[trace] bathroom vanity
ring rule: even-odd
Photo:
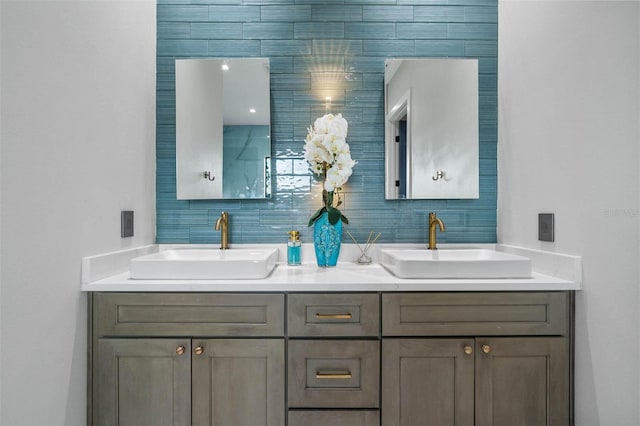
[[[521,280],[412,280],[395,278],[378,265],[362,267],[339,264],[337,268],[321,269],[309,264],[294,269],[282,264],[265,280],[182,282],[184,291],[178,291],[180,281],[135,281],[121,275],[87,283],[82,288],[89,292],[90,347],[89,368],[89,420],[92,424],[335,425],[481,425],[507,424],[568,425],[572,423],[573,344],[574,292],[577,283],[536,274],[526,287]]]

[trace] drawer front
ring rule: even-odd
[[[288,426],[325,426],[329,425],[334,426],[380,426],[380,415],[378,410],[359,410],[355,411],[351,410],[296,410],[294,411],[289,411],[288,418]]]
[[[408,336],[505,335],[564,335],[568,333],[569,298],[566,292],[502,292],[470,293],[398,293],[382,294],[382,336]]]
[[[284,294],[208,294],[186,293],[95,293],[94,298],[94,315],[96,327],[96,336],[203,336],[209,337],[222,336],[242,336],[279,337],[284,335]]]
[[[319,340],[290,340],[288,350],[288,393],[289,407],[298,408],[379,408],[379,341]]]
[[[345,336],[354,337],[370,336],[376,338],[379,334],[379,294],[288,294],[288,335],[296,337],[341,337]]]

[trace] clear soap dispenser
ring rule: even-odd
[[[290,237],[287,245],[287,265],[301,265],[301,244],[299,231],[293,230],[288,232]]]

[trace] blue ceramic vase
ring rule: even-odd
[[[328,213],[324,212],[314,223],[314,246],[317,263],[319,267],[331,267],[336,266],[340,250],[342,237],[342,221],[340,220],[334,225],[329,224]]]

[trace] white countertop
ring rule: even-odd
[[[337,267],[325,268],[318,267],[313,261],[313,248],[304,247],[303,253],[310,252],[311,256],[303,256],[303,264],[299,266],[289,266],[281,260],[268,278],[253,280],[149,280],[131,279],[128,270],[128,263],[131,258],[167,248],[175,248],[177,245],[154,245],[84,258],[82,291],[117,292],[326,292],[361,291],[534,291],[579,290],[581,286],[581,257],[500,245],[464,245],[464,247],[486,247],[527,256],[532,260],[533,271],[532,278],[503,279],[398,279],[379,264],[361,265],[355,263],[356,246],[344,244]],[[199,245],[183,245],[177,247],[212,247]],[[442,247],[458,247],[450,244]],[[280,259],[283,259],[281,248]]]

